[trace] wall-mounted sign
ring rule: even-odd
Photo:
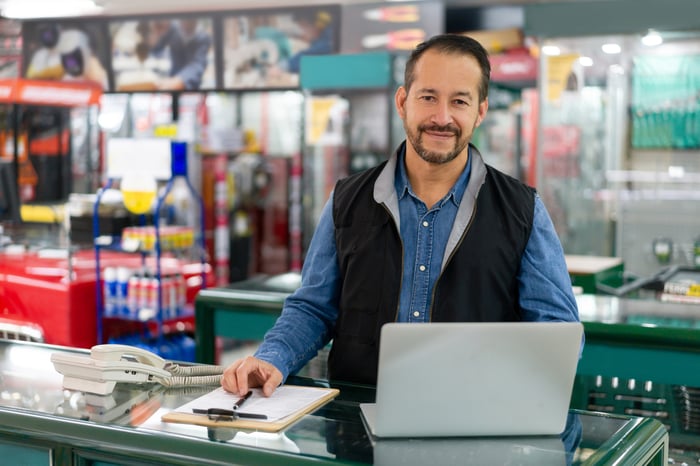
[[[501,82],[505,83],[512,82],[532,82],[536,81],[538,73],[538,60],[524,50],[524,52],[495,54],[490,55],[491,71],[491,80],[495,82]]]
[[[340,53],[357,53],[367,51],[389,50],[396,51],[410,51],[419,43],[432,36],[443,32],[444,26],[444,6],[442,2],[430,1],[422,2],[378,3],[347,4],[343,6],[343,17]]]
[[[64,106],[78,106],[99,105],[102,91],[98,85],[88,82],[56,82],[45,80],[0,79],[0,102],[4,102],[37,105]]]

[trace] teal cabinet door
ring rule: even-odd
[[[9,443],[4,443],[0,442],[0,458],[2,458],[2,464],[8,464],[28,466],[49,466],[52,464],[51,459],[51,450],[47,448],[38,448]]]

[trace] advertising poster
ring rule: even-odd
[[[229,89],[262,88],[290,88],[297,87],[299,82],[299,63],[303,55],[337,53],[338,22],[340,10],[336,5],[327,7],[299,8],[267,13],[253,12],[225,17],[223,21],[224,46],[223,51],[223,86]]]
[[[111,38],[111,60],[115,92],[147,91],[187,91],[205,89],[214,89],[216,85],[215,55],[212,18],[207,17],[184,16],[180,17],[161,17],[109,22],[109,31]]]
[[[0,36],[3,40],[2,48],[0,46],[0,79],[17,78],[21,76],[22,50],[21,23],[15,20],[0,19]]]
[[[387,50],[392,51],[410,51],[419,43],[432,36],[443,32],[444,26],[444,9],[443,2],[429,1],[420,2],[347,4],[343,6],[343,17],[340,53],[358,53],[369,51]]]
[[[24,22],[22,33],[23,40],[24,66],[23,76],[30,79],[66,81],[77,81],[88,80],[96,83],[104,90],[109,90],[109,40],[105,24],[98,22],[64,22],[52,20],[50,21]]]
[[[564,90],[577,90],[579,81],[574,70],[574,63],[579,59],[579,54],[564,54],[566,55],[552,56],[547,57],[547,97],[549,101],[557,101]]]

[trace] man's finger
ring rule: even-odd
[[[268,376],[262,387],[263,394],[268,397],[272,395],[275,390],[280,384],[282,380],[281,374],[275,367],[270,367],[268,372]]]

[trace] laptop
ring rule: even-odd
[[[377,438],[417,437],[557,435],[564,431],[582,342],[583,326],[578,322],[499,322],[495,323],[388,323],[381,328],[376,403],[360,403],[363,421],[371,436]]]
[[[518,436],[508,437],[453,437],[431,438],[378,438],[373,441],[373,465],[378,466],[399,465],[403,466],[448,465],[492,465],[545,466],[571,466],[571,461],[559,436],[538,436],[534,437]]]

